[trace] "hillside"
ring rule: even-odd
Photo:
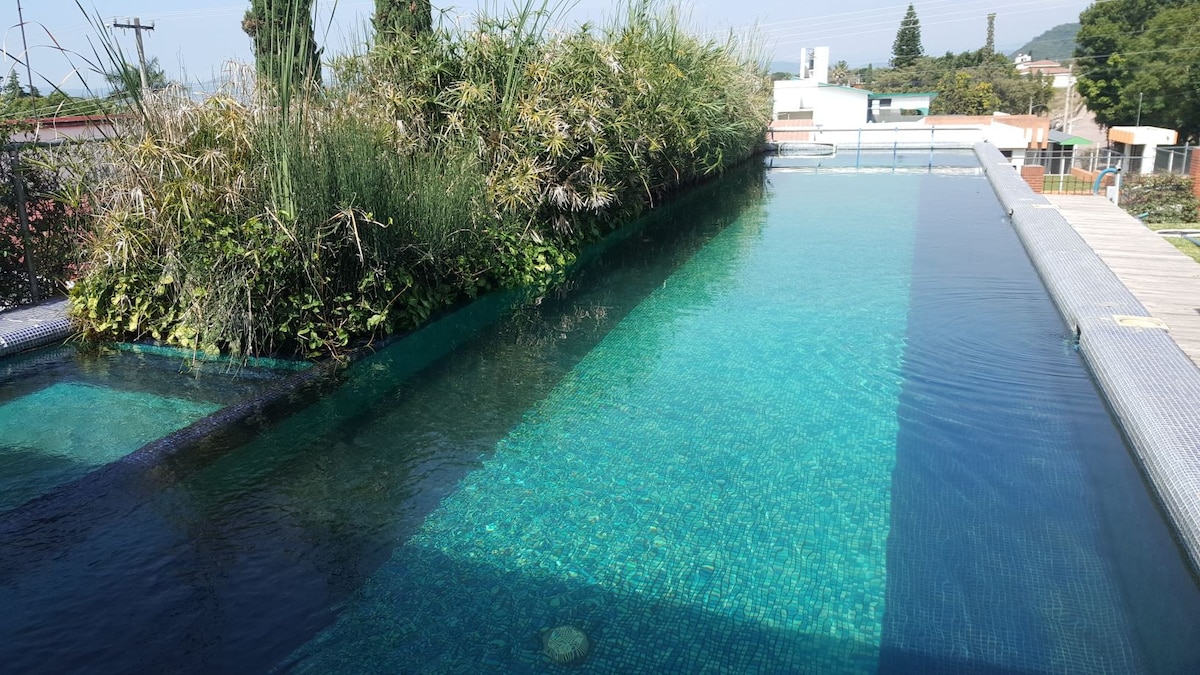
[[[1023,53],[1031,55],[1034,60],[1049,60],[1060,61],[1072,57],[1075,46],[1075,37],[1081,27],[1079,23],[1069,23],[1056,26],[1046,31],[1015,51],[1012,55]]]

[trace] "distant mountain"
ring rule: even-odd
[[[1035,37],[1031,41],[1014,52],[1012,56],[1022,53],[1031,55],[1034,60],[1046,60],[1059,61],[1073,57],[1076,36],[1080,29],[1080,23],[1069,23],[1056,26]]]
[[[773,61],[770,65],[770,72],[783,72],[795,74],[799,72],[801,64],[799,62],[781,61]]]

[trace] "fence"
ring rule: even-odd
[[[82,239],[83,215],[52,196],[61,184],[67,153],[81,146],[79,141],[60,140],[49,142],[20,142],[6,144],[0,154],[0,308],[36,302],[65,290],[66,282],[76,268]]]
[[[1192,153],[1194,149],[1189,143],[1182,146],[1157,147],[1154,165],[1154,173],[1164,173],[1189,174],[1191,169]]]
[[[1031,150],[1026,153],[1025,164],[1045,167],[1045,192],[1066,193],[1092,193],[1096,179],[1105,168],[1117,168],[1125,175],[1144,173],[1149,157],[1127,156],[1107,148],[1091,147],[1066,147],[1053,150]],[[1192,155],[1196,148],[1188,144],[1181,146],[1158,147],[1151,168],[1151,173],[1170,173],[1188,175],[1191,169]]]
[[[1095,187],[1095,182],[1107,168],[1118,168],[1124,173],[1140,171],[1141,158],[1131,158],[1109,149],[1092,146],[1079,147],[1075,146],[1052,149],[1026,151],[1024,166],[1042,166],[1045,171],[1043,192],[1062,194],[1091,194]],[[1111,185],[1115,177],[1104,176],[1102,186]]]

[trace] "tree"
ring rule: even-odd
[[[995,54],[995,23],[996,13],[989,13],[987,16],[987,31],[985,44],[983,48],[984,54]]]
[[[996,111],[1000,103],[990,82],[975,81],[969,73],[961,72],[947,72],[939,81],[937,91],[938,95],[932,102],[930,112],[936,114],[987,115]]]
[[[413,36],[432,30],[432,8],[429,0],[375,0],[375,12],[372,20],[378,39],[385,40],[401,34]]]
[[[11,71],[3,88],[2,95],[5,103],[10,103],[15,101],[26,95],[20,83],[18,75],[15,71]]]
[[[997,109],[1011,114],[1034,113],[1044,110],[1050,110],[1050,102],[1054,95],[1053,79],[1040,75],[1024,76],[1014,72],[1012,75],[997,77],[988,80],[992,85],[999,102]]]
[[[112,89],[110,97],[116,99],[125,98],[134,93],[140,93],[141,79],[138,66],[124,61],[114,70],[105,74],[105,79]],[[146,64],[146,75],[147,85],[151,91],[161,90],[168,85],[168,80],[164,71],[161,66],[157,57],[152,57]]]
[[[831,69],[829,73],[829,77],[830,83],[844,86],[848,86],[852,83],[854,76],[847,62],[843,60],[838,60]]]
[[[1151,54],[1133,54],[1142,51],[1146,43],[1156,43],[1156,37],[1148,32],[1150,22],[1164,10],[1200,4],[1195,0],[1113,0],[1103,3],[1095,3],[1081,13],[1075,51],[1078,91],[1086,100],[1098,123],[1105,126],[1135,121],[1128,116],[1129,103],[1123,95],[1138,69],[1148,63],[1159,63],[1171,59],[1177,62],[1194,63],[1199,55],[1194,52],[1176,50]]]
[[[320,49],[316,45],[313,32],[312,13],[313,0],[251,0],[251,7],[246,13],[242,22],[242,29],[252,38],[259,75],[284,87],[306,81],[321,83]]]
[[[920,27],[914,6],[910,3],[898,30],[893,46],[893,50],[890,65],[895,68],[912,67],[923,54],[923,49],[921,43]]]
[[[1183,140],[1200,140],[1200,38],[1194,29],[1200,22],[1200,2],[1189,6],[1162,10],[1147,22],[1145,31],[1130,43],[1132,47],[1122,65],[1127,66],[1128,73],[1118,89],[1115,104],[1109,108],[1107,119],[1113,124],[1134,124],[1138,122],[1178,130]]]

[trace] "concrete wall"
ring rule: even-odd
[[[866,123],[868,91],[835,86],[822,86],[811,80],[785,80],[775,82],[773,116],[778,119],[780,113],[811,110],[813,126],[833,126],[840,127],[857,126]]]

